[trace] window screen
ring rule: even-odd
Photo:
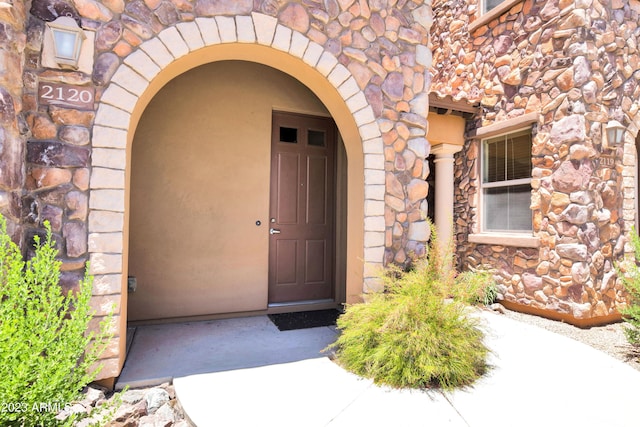
[[[531,178],[531,130],[527,130],[488,139],[483,142],[482,188],[483,204],[483,231],[531,231],[532,227],[530,204],[531,190],[530,186]]]

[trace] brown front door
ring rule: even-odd
[[[335,163],[336,129],[332,119],[287,113],[274,112],[272,130],[270,218],[269,275],[269,303],[279,303],[333,298],[333,281],[335,187]]]

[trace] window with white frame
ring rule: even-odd
[[[476,15],[476,19],[469,23],[468,29],[471,34],[478,28],[500,17],[511,9],[515,5],[524,1],[525,0],[478,0]]]
[[[482,140],[482,232],[532,232],[532,215],[530,207],[531,195],[531,129],[527,129]]]
[[[498,6],[505,1],[503,0],[481,0],[481,14],[484,14],[490,11]]]

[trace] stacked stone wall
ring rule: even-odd
[[[465,268],[489,265],[496,267],[502,298],[515,303],[583,320],[612,317],[626,303],[625,296],[613,266],[625,253],[625,235],[635,220],[635,138],[638,132],[640,88],[639,20],[640,5],[639,1],[559,0],[526,0],[515,4],[501,16],[483,25],[472,24],[477,18],[477,5],[475,1],[434,0],[435,23],[432,29],[433,63],[433,93],[479,104],[479,113],[468,125],[468,138],[464,149],[456,158],[456,236],[458,261]],[[479,191],[478,162],[481,142],[473,137],[475,128],[505,121],[530,113],[539,113],[533,128],[531,203],[534,236],[539,239],[540,248],[519,248],[501,244],[487,245],[469,243],[468,235],[479,231],[478,195]],[[625,143],[613,147],[605,138],[605,126],[614,118],[627,127]]]
[[[25,31],[28,14],[29,2],[5,0],[0,2],[0,211],[7,221],[7,228],[14,241],[20,242],[21,238],[21,198],[24,175],[23,153],[28,130],[23,118],[22,85],[26,40]]]

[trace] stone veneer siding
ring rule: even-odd
[[[636,0],[528,0],[517,2],[505,13],[489,22],[475,23],[478,7],[475,1],[434,0],[434,24],[432,28],[433,66],[432,91],[438,95],[479,104],[479,112],[469,124],[466,145],[456,160],[456,191],[455,216],[457,255],[461,266],[468,268],[488,265],[496,267],[501,299],[581,321],[594,322],[617,315],[617,309],[625,305],[625,294],[614,270],[614,263],[630,251],[625,238],[635,221],[636,137],[640,123],[640,52],[640,3]],[[538,248],[469,243],[468,235],[479,231],[478,176],[480,141],[473,136],[476,128],[523,116],[529,113],[538,113],[538,119],[533,125],[531,210],[533,214],[533,234],[541,242]],[[606,123],[615,118],[627,127],[624,145],[610,148],[604,138]],[[612,159],[613,165],[605,163],[605,157]]]
[[[28,7],[22,2],[15,3],[0,1],[0,210],[7,221],[7,228],[9,233],[17,243],[21,238],[21,204],[20,200],[24,183],[23,161],[26,136],[28,129],[22,113],[22,77],[25,58],[24,53],[27,41],[25,36],[25,32],[28,16]]]
[[[87,260],[91,260],[91,272],[95,277],[93,304],[99,319],[115,304],[114,333],[126,314],[122,301],[121,288],[126,262],[123,257],[128,132],[132,114],[145,91],[163,69],[184,55],[197,55],[200,48],[228,43],[256,44],[285,52],[307,64],[308,68],[323,75],[343,98],[360,132],[364,157],[364,242],[365,280],[363,291],[378,288],[377,267],[392,261],[405,262],[410,253],[423,254],[429,233],[425,219],[428,169],[425,159],[430,150],[426,137],[431,54],[427,46],[432,18],[431,5],[420,0],[335,0],[294,2],[266,0],[31,0],[26,32],[20,33],[25,18],[16,20],[17,43],[11,45],[18,64],[26,35],[24,70],[12,66],[9,84],[0,89],[11,94],[17,107],[15,113],[1,115],[2,120],[27,122],[26,164],[19,163],[9,182],[2,174],[2,190],[25,189],[22,199],[2,206],[24,228],[23,240],[30,243],[34,234],[41,233],[43,220],[50,220],[63,263],[63,287],[74,288]],[[45,23],[61,15],[69,15],[96,32],[93,74],[41,68],[40,61]],[[37,105],[37,86],[41,80],[96,88],[95,108],[87,110]],[[116,336],[106,353],[101,378],[117,376],[122,336]],[[15,130],[16,147],[23,147],[20,133]]]

